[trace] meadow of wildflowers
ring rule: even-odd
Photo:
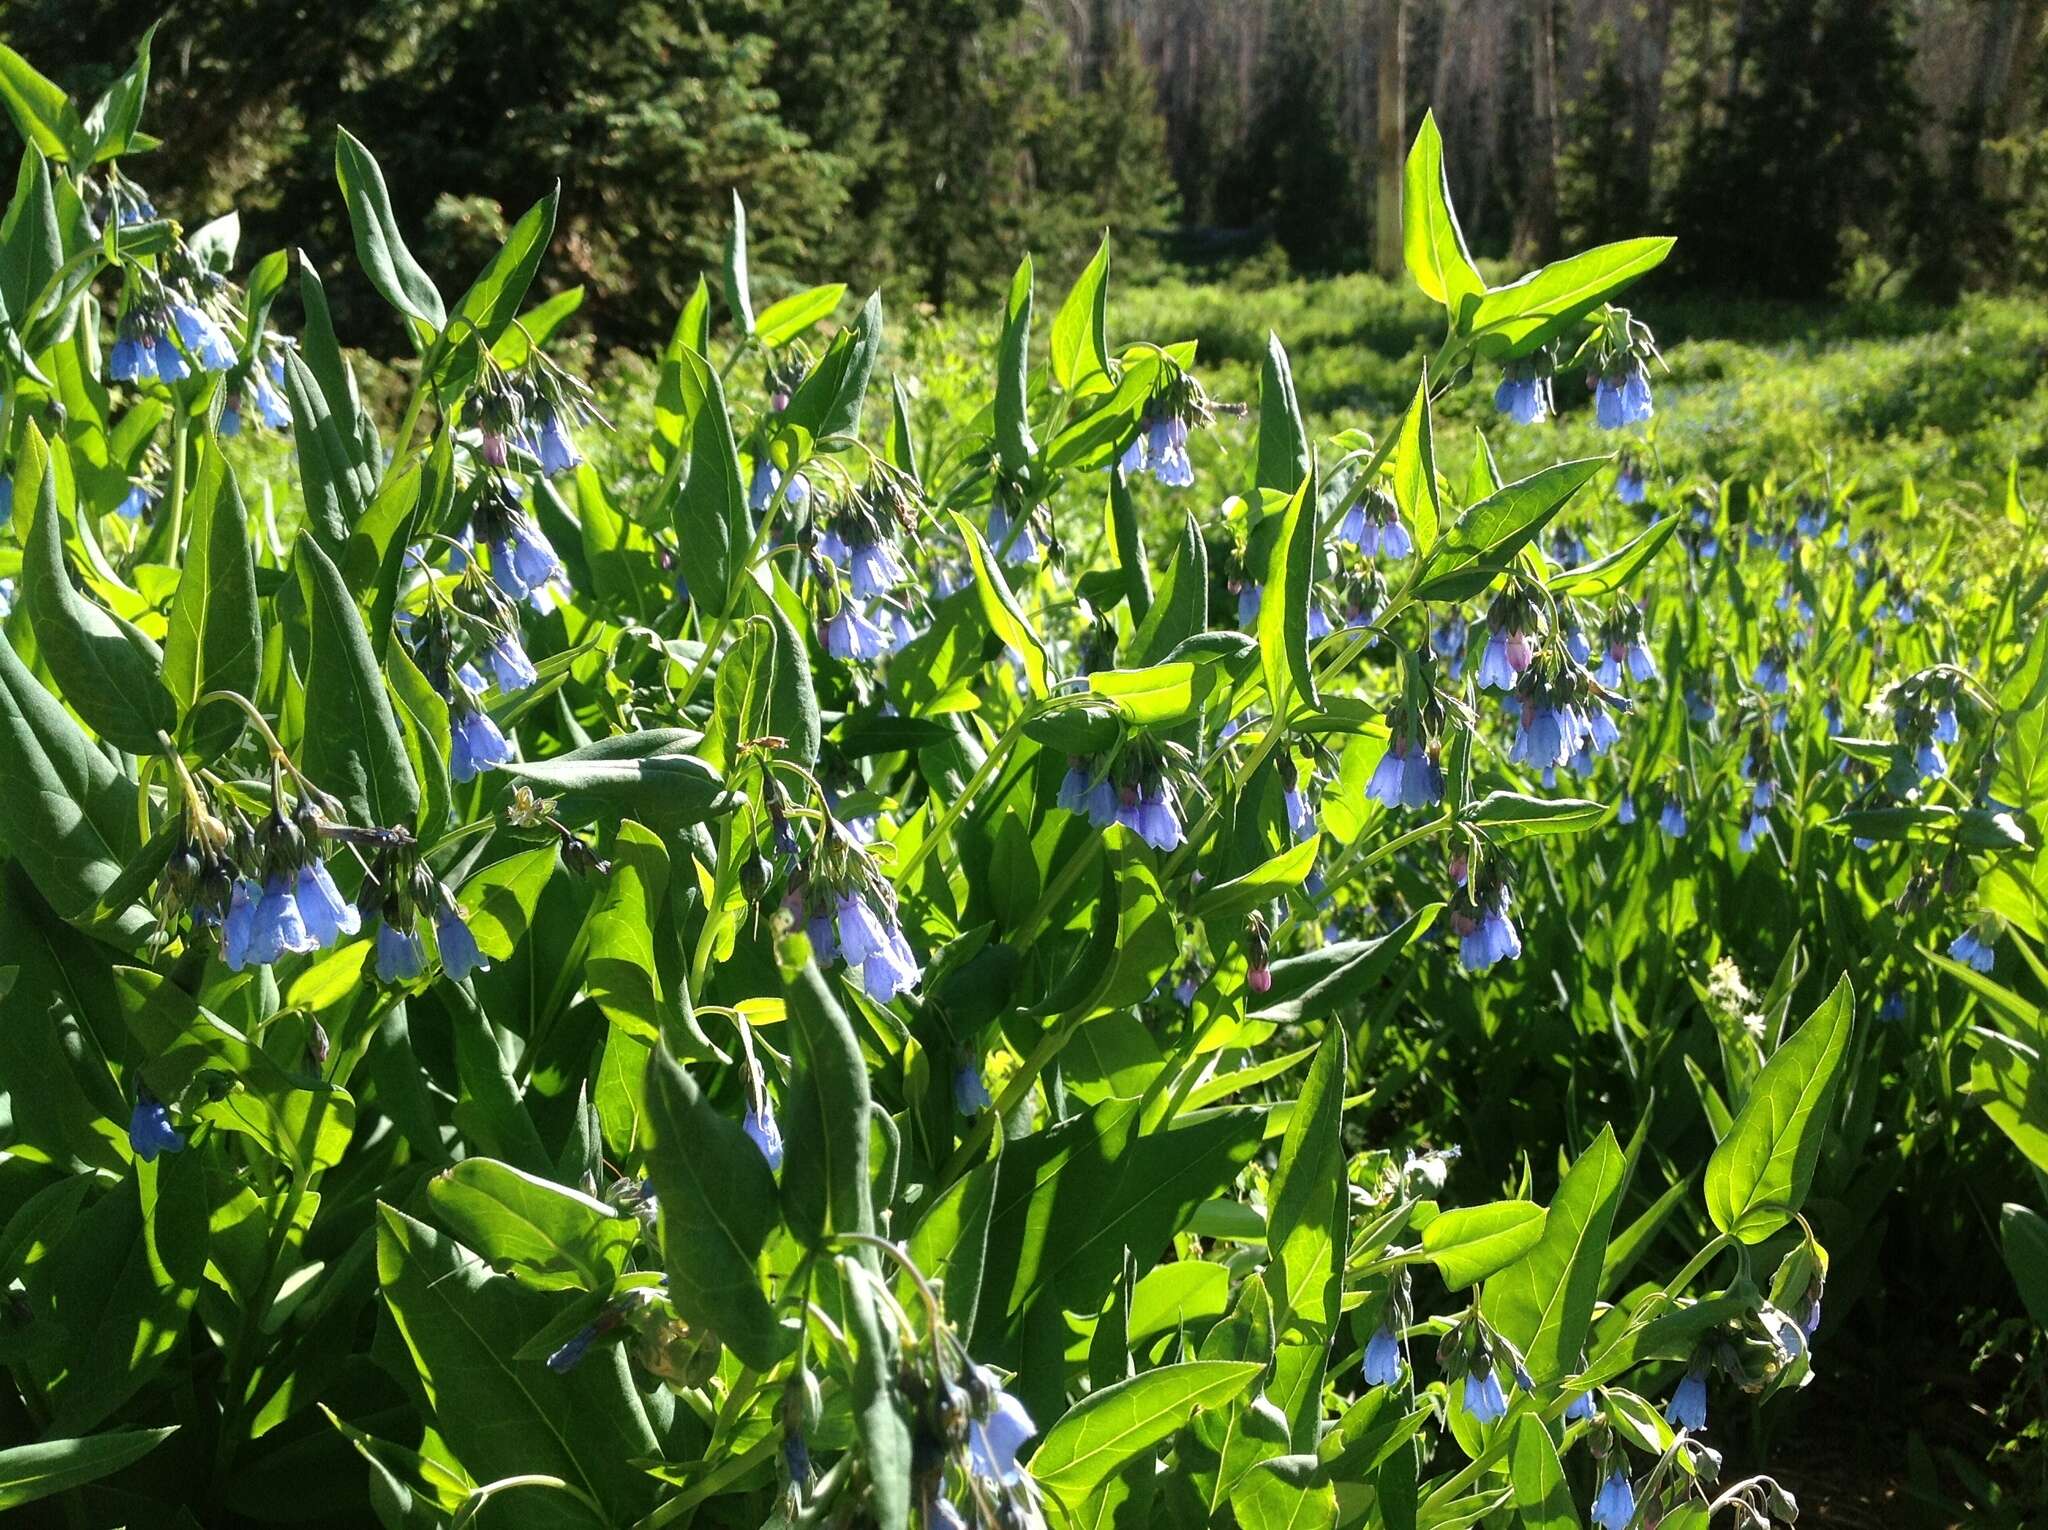
[[[1186,333],[1128,334],[1106,243],[1067,290],[1043,293],[1026,257],[982,348],[924,327],[895,345],[884,302],[829,283],[757,304],[737,201],[723,270],[698,283],[642,388],[590,381],[554,340],[581,293],[550,289],[551,194],[460,291],[415,261],[368,140],[335,143],[355,251],[243,251],[232,216],[189,227],[144,190],[148,56],[86,112],[0,47],[0,99],[28,145],[0,226],[0,1091],[1,1505],[62,1524],[493,1526],[1758,1526],[1792,1521],[1833,1334],[1921,1321],[1886,1285],[1888,1224],[1909,1222],[2033,1370],[1998,1374],[2023,1422],[2048,1307],[2042,816],[2048,797],[2048,572],[2017,467],[1939,541],[1911,481],[1866,490],[1851,464],[1810,457],[1719,472],[1659,432],[1667,357],[1622,297],[1671,247],[1643,237],[1490,280],[1467,253],[1428,121],[1406,164],[1406,264],[1435,324],[1391,409],[1304,408],[1283,333],[1217,372]],[[318,271],[349,257],[388,303],[416,353],[394,409],[370,405]],[[2002,1478],[1930,1456],[1919,1499],[2023,1522]]]

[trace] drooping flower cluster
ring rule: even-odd
[[[1136,434],[1120,459],[1120,469],[1129,478],[1149,470],[1163,487],[1190,488],[1196,479],[1187,447],[1191,428],[1204,428],[1213,422],[1214,407],[1196,378],[1177,367],[1145,408]]]
[[[1142,738],[1121,753],[1098,762],[1082,757],[1072,757],[1059,789],[1055,804],[1071,812],[1086,815],[1097,829],[1118,823],[1159,852],[1176,850],[1184,839],[1184,830],[1177,792],[1158,748]]]
[[[1451,868],[1455,889],[1450,901],[1450,925],[1459,945],[1461,965],[1468,972],[1484,971],[1502,960],[1521,956],[1521,940],[1510,918],[1511,890],[1505,867],[1498,856],[1490,853],[1469,875],[1467,857],[1455,857]]]
[[[1507,363],[1495,392],[1494,403],[1497,411],[1523,426],[1538,424],[1555,413],[1550,356],[1545,352],[1534,357]]]
[[[1366,556],[1400,560],[1409,557],[1414,549],[1413,539],[1401,519],[1398,504],[1383,488],[1373,484],[1349,508],[1339,526],[1339,538],[1359,548]]]

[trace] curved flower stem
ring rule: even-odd
[[[537,1473],[529,1473],[500,1479],[472,1490],[452,1520],[452,1530],[462,1530],[473,1521],[488,1500],[500,1492],[524,1488],[562,1491],[576,1499],[597,1519],[604,1519],[604,1510],[586,1491],[558,1477]]]
[[[1024,725],[1033,714],[1027,710],[1018,717],[987,752],[983,761],[958,794],[931,825],[920,842],[902,863],[894,879],[900,885],[907,881],[933,849],[941,843],[977,793],[986,786],[1003,759],[1014,746]]]

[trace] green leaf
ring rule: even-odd
[[[1496,791],[1466,808],[1460,820],[1485,828],[1489,839],[1502,844],[1525,838],[1571,834],[1596,825],[1608,818],[1613,810],[1606,804],[1582,799],[1532,797],[1512,792]]]
[[[1257,446],[1253,490],[1269,489],[1283,495],[1293,494],[1311,474],[1313,457],[1296,396],[1289,358],[1277,335],[1270,333],[1260,371]]]
[[[1543,1237],[1546,1211],[1532,1202],[1511,1200],[1449,1210],[1428,1223],[1423,1230],[1422,1247],[1451,1290],[1460,1290],[1516,1262]]]
[[[544,257],[555,226],[560,190],[559,183],[522,215],[499,248],[458,303],[448,327],[453,351],[441,370],[440,387],[450,393],[463,391],[476,375],[478,347],[492,347],[510,328]]]
[[[672,502],[678,561],[697,609],[714,618],[731,613],[753,536],[736,444],[722,386],[713,367],[698,353],[685,349],[678,362],[684,395],[690,399],[691,445],[688,470],[680,495]]]
[[[839,1274],[846,1290],[847,1326],[856,1342],[854,1374],[854,1417],[863,1469],[871,1487],[865,1507],[878,1530],[909,1530],[915,1458],[909,1413],[901,1404],[896,1381],[898,1371],[897,1326],[885,1316],[878,1293],[868,1283],[877,1255],[864,1248],[857,1257],[838,1261]]]
[[[22,139],[50,158],[82,168],[91,161],[91,142],[71,102],[64,91],[33,68],[16,50],[0,43],[0,106],[4,106]]]
[[[1801,1206],[1810,1187],[1831,1112],[1841,1063],[1853,1023],[1854,993],[1846,973],[1824,1002],[1777,1048],[1757,1078],[1732,1127],[1709,1160],[1704,1186],[1708,1212],[1715,1226],[1749,1244],[1759,1243],[1786,1224]]]
[[[614,1037],[606,1055],[619,1046],[618,1030],[650,1044],[660,1038],[664,1014],[663,992],[654,943],[654,932],[670,880],[670,858],[660,837],[630,819],[621,822],[609,852],[611,871],[588,916],[589,941],[584,968],[584,986],[589,996],[613,1023]]]
[[[509,959],[530,930],[541,895],[558,864],[558,846],[554,842],[501,859],[479,870],[463,884],[458,901],[465,912],[472,936],[483,953],[495,962]]]
[[[779,1224],[776,1184],[764,1157],[739,1124],[712,1108],[689,1075],[665,1049],[657,1049],[648,1067],[645,1126],[649,1143],[648,1166],[660,1204],[660,1240],[674,1305],[687,1320],[713,1328],[741,1360],[761,1371],[770,1368],[788,1348],[788,1340],[763,1292],[757,1262],[768,1236]]]
[[[756,327],[751,297],[746,214],[742,201],[736,189],[732,194],[733,217],[726,245],[723,272],[724,294],[729,312],[742,334],[753,335]]]
[[[1004,471],[1014,478],[1023,475],[1037,449],[1028,419],[1028,379],[1033,287],[1033,263],[1028,253],[1019,265],[1008,290],[998,348],[994,408],[994,429],[997,458]]]
[[[832,314],[848,289],[844,282],[813,287],[786,297],[772,304],[759,315],[754,327],[755,338],[762,344],[772,348],[781,346]]]
[[[1404,950],[1431,928],[1444,905],[1434,902],[1423,907],[1383,935],[1371,939],[1335,942],[1298,956],[1282,958],[1271,965],[1273,983],[1260,1009],[1249,1018],[1295,1024],[1306,1018],[1333,1014],[1381,982]]]
[[[1517,1523],[1524,1530],[1580,1530],[1580,1520],[1555,1445],[1542,1419],[1534,1414],[1524,1414],[1516,1421],[1510,1445],[1508,1463]]]
[[[293,351],[285,356],[285,391],[293,416],[293,445],[306,507],[305,528],[331,560],[344,557],[352,533],[371,502],[374,483],[360,465],[360,449],[343,422],[332,413],[329,400],[308,364]]]
[[[1667,237],[1648,237],[1601,245],[1547,265],[1504,287],[1491,289],[1481,298],[1471,319],[1475,344],[1482,353],[1504,359],[1527,355],[1552,341],[1594,309],[1663,262],[1676,241]]]
[[[976,1165],[944,1191],[919,1218],[907,1245],[914,1264],[931,1282],[943,1281],[947,1315],[963,1333],[972,1332],[980,1293],[990,1219],[997,1180],[997,1166],[992,1161]]]
[[[655,434],[649,453],[656,467],[667,470],[673,452],[682,444],[705,394],[700,373],[688,367],[687,356],[701,358],[709,354],[709,289],[702,275],[681,311],[673,333],[661,356],[653,403]]]
[[[0,306],[25,328],[39,316],[31,311],[66,259],[65,245],[48,158],[32,143],[24,151],[13,197],[0,218]],[[0,441],[0,455],[5,455],[6,443]]]
[[[1125,720],[1135,726],[1169,727],[1197,715],[1218,681],[1219,671],[1214,664],[1176,661],[1135,669],[1094,670],[1087,678],[1089,693],[1114,701]]]
[[[353,371],[336,337],[323,285],[303,250],[297,252],[303,313],[300,351],[315,383],[313,394],[324,401],[324,413],[332,418],[342,444],[329,449],[334,471],[351,473],[353,481],[337,490],[348,518],[340,524],[343,540],[375,496],[383,471],[383,450],[372,413],[363,407]],[[299,421],[300,405],[294,398],[294,446],[303,451]],[[332,540],[325,550],[339,559],[342,540]],[[291,361],[299,358],[287,352],[287,391],[292,378]],[[307,465],[301,460],[302,477]]]
[[[1152,597],[1151,575],[1136,505],[1127,480],[1119,464],[1109,471],[1108,505],[1110,525],[1124,587],[1124,595],[1133,623],[1142,626],[1150,609]]]
[[[603,1510],[599,1520],[567,1493],[527,1493],[519,1499],[521,1522],[538,1530],[583,1530],[631,1522],[652,1508],[657,1485],[650,1476],[620,1469],[623,1458],[659,1456],[661,1448],[632,1382],[623,1348],[596,1346],[573,1370],[558,1376],[540,1357],[518,1358],[525,1341],[548,1324],[566,1298],[526,1289],[499,1275],[451,1238],[387,1205],[378,1205],[377,1270],[384,1302],[419,1372],[435,1427],[450,1453],[480,1482],[533,1473],[556,1477],[577,1487]]]
[[[1654,558],[1675,531],[1677,523],[1676,517],[1667,517],[1658,521],[1620,548],[1592,561],[1561,573],[1548,581],[1548,587],[1555,596],[1587,599],[1601,597],[1619,591]]]
[[[1258,639],[1267,688],[1276,718],[1287,718],[1296,702],[1313,709],[1320,705],[1309,660],[1307,627],[1315,564],[1319,548],[1314,474],[1299,481],[1285,509],[1265,567],[1263,593],[1257,620]]]
[[[2000,1223],[2003,1252],[2027,1311],[2039,1327],[2048,1331],[2048,1219],[2027,1206],[2007,1202],[2002,1209]]]
[[[395,308],[438,333],[446,326],[446,310],[435,284],[413,258],[398,228],[381,169],[369,151],[344,128],[336,128],[336,174],[349,211],[359,261],[372,286]]]
[[[1417,598],[1447,601],[1469,600],[1484,590],[1580,488],[1607,462],[1606,458],[1591,458],[1556,464],[1506,486],[1464,512],[1420,566],[1415,591]]]
[[[662,754],[647,758],[562,758],[510,764],[501,772],[514,783],[523,782],[542,795],[559,797],[557,815],[566,824],[581,825],[608,818],[631,817],[660,831],[685,827],[731,810],[738,800],[714,770],[694,755]]]
[[[1312,1453],[1280,1456],[1258,1462],[1237,1481],[1230,1494],[1230,1508],[1241,1530],[1317,1530],[1337,1523],[1338,1502],[1335,1484]]]
[[[1200,527],[1192,513],[1184,513],[1181,535],[1175,545],[1165,575],[1125,654],[1131,664],[1142,665],[1152,662],[1205,628],[1208,596],[1207,552]]]
[[[1009,588],[1001,568],[978,528],[958,511],[951,512],[962,537],[974,572],[980,607],[991,630],[1024,666],[1026,679],[1034,697],[1042,699],[1048,694],[1047,652]]]
[[[176,708],[159,675],[162,657],[155,643],[134,626],[87,599],[74,586],[62,548],[67,521],[60,504],[57,454],[46,445],[35,424],[28,424],[16,468],[23,481],[38,485],[38,507],[22,559],[23,598],[42,658],[70,704],[97,734],[122,750],[138,754],[156,753],[163,747],[158,737],[176,729]]]
[[[1095,254],[1071,287],[1053,321],[1050,344],[1050,366],[1055,383],[1071,397],[1080,398],[1112,385],[1106,334],[1106,308],[1110,239],[1105,233]]]
[[[1485,284],[1472,261],[1451,202],[1441,140],[1432,113],[1426,113],[1404,166],[1402,206],[1404,258],[1408,269],[1425,295],[1447,308],[1453,333],[1465,333],[1472,308],[1476,307],[1485,292]]]
[[[1426,560],[1436,542],[1442,518],[1442,507],[1434,457],[1433,431],[1426,365],[1413,399],[1399,429],[1392,456],[1392,489],[1398,506],[1411,531],[1417,555]]]
[[[4,634],[0,634],[0,774],[10,785],[0,796],[0,841],[49,904],[64,919],[78,921],[91,915],[139,848],[134,783],[116,768],[22,663]],[[108,933],[126,948],[138,944],[154,920],[138,905],[122,911]]]
[[[174,1425],[156,1429],[108,1433],[81,1438],[48,1440],[0,1450],[0,1510],[12,1508],[110,1476],[143,1457],[180,1427]]]
[[[609,1290],[639,1236],[639,1221],[581,1192],[542,1179],[494,1159],[471,1156],[429,1181],[428,1198],[440,1218],[462,1242],[500,1270],[512,1270],[524,1284],[541,1289]]]
[[[1314,867],[1321,844],[1320,834],[1289,846],[1245,874],[1203,891],[1191,910],[1196,920],[1229,923],[1288,890],[1301,886]]]
[[[209,438],[201,440],[193,489],[188,505],[193,530],[185,552],[163,657],[163,678],[181,714],[188,748],[200,763],[210,762],[238,739],[248,719],[238,706],[224,702],[211,703],[197,717],[192,713],[202,693],[224,689],[252,697],[261,678],[262,629],[256,593],[252,538],[245,509],[231,465]]]
[[[1031,1460],[1032,1477],[1049,1493],[1070,1502],[1082,1499],[1135,1455],[1169,1437],[1201,1411],[1226,1405],[1245,1393],[1263,1367],[1258,1362],[1197,1361],[1165,1365],[1088,1394],[1052,1426]]]
[[[419,793],[388,691],[359,611],[336,568],[311,535],[300,536],[295,561],[302,595],[311,620],[312,640],[305,685],[305,728],[299,765],[322,788],[342,801],[352,824],[392,827],[411,824],[419,807]]]
[[[1345,1028],[1331,1021],[1289,1120],[1269,1198],[1267,1241],[1272,1260],[1266,1278],[1273,1297],[1281,1346],[1273,1393],[1289,1417],[1291,1444],[1304,1449],[1314,1448],[1329,1348],[1340,1314],[1349,1207],[1342,1128],[1347,1059]]]
[[[91,159],[94,164],[109,161],[140,147],[138,130],[149,82],[151,42],[160,22],[153,22],[141,37],[134,60],[89,112],[84,124],[84,137],[92,145]]]
[[[786,982],[784,995],[794,1040],[794,1072],[785,1102],[786,1156],[781,1180],[786,1220],[791,1232],[808,1246],[817,1248],[828,1233],[871,1233],[875,1231],[869,1165],[870,1089],[866,1065],[848,1019],[814,962]]]
[[[1523,1257],[1488,1279],[1482,1303],[1484,1318],[1522,1350],[1528,1372],[1543,1387],[1576,1369],[1599,1290],[1606,1249],[1624,1177],[1623,1155],[1609,1126],[1564,1176],[1545,1216],[1541,1239]]]
[[[781,419],[784,426],[801,427],[820,443],[833,436],[858,436],[866,392],[883,340],[883,310],[879,289],[869,296],[852,328],[840,330],[817,365],[799,385]]]

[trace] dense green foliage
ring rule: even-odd
[[[720,203],[713,270],[662,312],[657,357],[582,376],[557,338],[585,293],[546,282],[574,191],[549,185],[464,267],[425,253],[421,206],[346,124],[327,146],[336,246],[301,259],[145,191],[147,53],[87,108],[0,46],[0,102],[27,142],[0,227],[0,1050],[0,1506],[68,1525],[976,1526],[1760,1527],[1883,1492],[2017,1528],[2048,1504],[2048,1107],[2038,1078],[2048,1002],[2048,568],[2025,492],[2039,463],[2041,321],[2021,304],[1847,312],[1838,343],[1788,344],[1782,310],[1658,319],[1614,306],[1672,245],[1631,238],[1517,274],[1473,263],[1430,117],[1405,163],[1405,291],[1377,281],[1124,288],[1106,239],[1069,285],[1019,264],[986,321],[898,317],[840,284],[757,291],[749,210]],[[411,359],[366,391],[321,276],[349,256]]]

